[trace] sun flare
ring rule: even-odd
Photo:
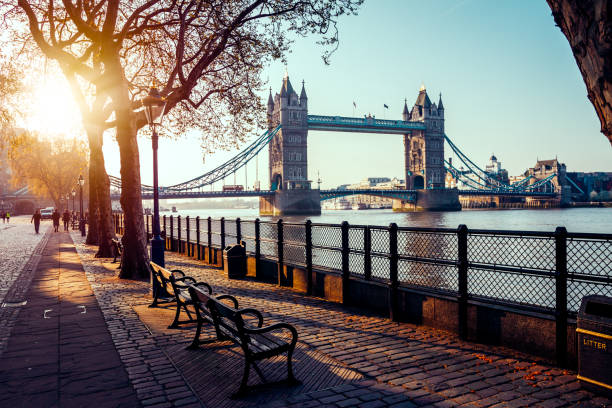
[[[45,75],[42,79],[40,83],[32,86],[30,106],[24,107],[25,113],[25,122],[24,126],[29,130],[38,132],[42,135],[52,137],[81,137],[82,134],[81,115],[70,91],[69,86],[62,76],[55,76]]]

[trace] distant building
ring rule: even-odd
[[[592,201],[612,201],[612,172],[593,172],[589,173],[581,172],[567,172],[566,175],[568,181],[572,188],[572,194],[577,200]]]
[[[489,161],[485,167],[485,173],[490,177],[504,184],[508,184],[509,180],[508,171],[502,168],[502,163],[498,160],[494,154],[490,157]],[[495,187],[494,185],[490,187]]]

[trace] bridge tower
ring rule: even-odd
[[[270,189],[276,192],[274,196],[260,198],[260,214],[265,215],[273,215],[296,214],[315,215],[321,213],[319,190],[311,190],[311,182],[308,178],[307,164],[308,102],[305,87],[303,82],[300,97],[294,90],[287,73],[283,79],[280,91],[273,98],[270,90],[267,106],[267,118],[269,131],[281,124],[281,129],[269,143],[269,163]]]
[[[416,205],[409,205],[399,202],[394,205],[394,210],[401,211],[410,210],[457,210],[461,209],[456,190],[444,190],[446,171],[444,164],[444,107],[440,93],[438,104],[432,103],[423,84],[414,105],[409,111],[406,101],[405,103],[402,116],[404,121],[422,122],[426,125],[426,130],[414,130],[409,134],[404,134],[405,162],[405,172],[406,188],[418,190]]]

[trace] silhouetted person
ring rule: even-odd
[[[1,218],[2,216],[3,222],[4,224],[6,221],[6,214],[3,210],[0,214]]]
[[[32,217],[31,222],[32,223],[33,221],[36,234],[39,234],[39,229],[42,216],[39,209],[36,209],[35,212]]]
[[[71,216],[70,211],[69,213],[68,209],[65,209],[64,213],[62,214],[62,218],[64,229],[64,231],[69,231],[69,228],[68,228]]]
[[[58,232],[59,228],[60,213],[59,212],[56,208],[52,214],[52,218],[53,222],[54,232]]]

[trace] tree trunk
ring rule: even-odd
[[[102,152],[102,142],[99,145],[99,152],[97,166],[98,171],[97,176],[97,181],[98,189],[97,193],[99,226],[98,227],[98,243],[99,247],[95,257],[105,258],[114,256],[112,242],[115,237],[112,216],[112,211],[110,195],[110,180],[105,170],[104,159]],[[103,139],[100,135],[100,141]]]
[[[99,182],[97,163],[96,153],[92,145],[95,143],[90,135],[89,140],[90,156],[88,176],[89,180],[88,187],[89,187],[88,218],[88,229],[85,244],[92,245],[98,245],[98,230],[99,222],[98,199]]]
[[[124,77],[118,55],[113,51],[109,49],[109,55],[105,55],[104,65],[107,70],[106,75],[114,80],[109,92],[112,99],[116,123],[116,136],[120,151],[121,170],[120,168],[122,186],[120,202],[124,213],[124,233],[122,239],[123,248],[120,278],[137,279],[148,279],[150,275],[148,263],[147,244],[145,232],[141,194],[141,188],[139,154],[137,140],[136,114],[133,113],[127,81]]]
[[[612,145],[612,1],[608,0],[547,0],[556,23],[567,38],[587,88],[588,96],[594,107],[601,123],[601,131],[609,140]]]

